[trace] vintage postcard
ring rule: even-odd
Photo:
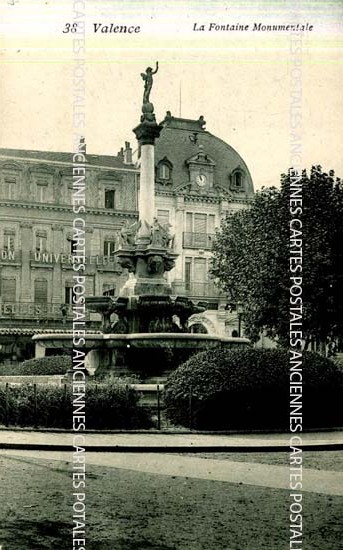
[[[341,514],[343,491],[341,414],[343,358],[342,239],[343,235],[342,68],[343,4],[338,1],[204,1],[2,0],[0,8],[0,404],[0,549],[219,550],[339,550],[343,533]]]

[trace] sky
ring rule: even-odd
[[[224,140],[239,152],[249,167],[256,189],[279,184],[280,176],[292,163],[291,145],[296,141],[301,150],[300,161],[303,167],[321,163],[325,170],[333,169],[343,177],[343,158],[341,151],[343,120],[342,90],[343,78],[342,56],[343,2],[275,1],[252,2],[138,1],[111,0],[107,2],[87,0],[83,9],[83,0],[45,1],[9,0],[2,7],[0,66],[0,146],[33,150],[70,151],[73,145],[72,111],[75,88],[73,76],[78,59],[73,52],[73,33],[63,33],[66,23],[73,22],[77,7],[85,22],[85,52],[84,59],[86,90],[85,108],[87,152],[91,154],[116,154],[127,140],[136,146],[132,130],[139,122],[143,90],[142,72],[159,60],[159,70],[155,77],[151,96],[157,119],[162,121],[168,109],[173,115],[196,119],[201,115],[205,117],[207,130]],[[289,32],[253,31],[254,24],[287,24],[297,22],[313,26],[313,31],[302,32],[298,54],[291,54],[297,37]],[[94,23],[140,26],[141,32],[133,34],[94,33]],[[246,31],[209,31],[210,23],[218,25],[249,25]],[[296,97],[299,101],[295,109],[300,117],[296,131],[292,128]],[[193,30],[204,25],[205,31]]]

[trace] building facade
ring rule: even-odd
[[[208,301],[208,310],[203,314],[192,318],[190,325],[192,330],[204,330],[208,332],[237,336],[240,332],[239,312],[226,310],[227,297],[221,293],[209,276],[212,243],[216,229],[226,215],[248,206],[254,195],[253,182],[247,165],[238,153],[229,145],[205,129],[205,121],[202,116],[197,120],[192,120],[173,117],[168,111],[163,123],[163,129],[155,147],[155,167],[156,213],[161,223],[170,223],[171,229],[175,234],[175,250],[179,255],[174,269],[170,273],[170,280],[175,294],[188,296],[195,300],[199,299]]]
[[[34,353],[31,340],[33,333],[71,328],[73,223],[72,196],[73,171],[72,153],[0,149],[0,358],[5,359],[20,360]],[[170,224],[174,239],[175,251],[179,254],[175,267],[168,275],[175,295],[185,295],[196,301],[207,300],[209,306],[205,313],[192,319],[190,329],[231,335],[237,324],[237,314],[225,310],[226,300],[208,276],[213,237],[222,217],[248,205],[253,196],[253,184],[248,168],[238,153],[220,139],[206,131],[203,116],[196,120],[176,118],[168,112],[163,122],[163,129],[155,147],[155,168],[156,216],[161,224]],[[119,244],[120,230],[126,220],[133,222],[138,219],[139,159],[134,162],[130,145],[128,141],[116,156],[92,155],[87,152],[86,187],[86,257],[86,289],[88,295],[117,294],[127,277],[126,270],[122,270],[112,254]],[[89,329],[100,329],[100,318],[95,314],[89,314],[87,320]]]

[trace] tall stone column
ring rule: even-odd
[[[154,144],[148,144],[148,143],[141,146],[140,182],[139,203],[138,208],[141,221],[145,221],[152,226],[155,209],[154,171],[155,173],[154,158]]]
[[[147,68],[145,73],[140,73],[144,83],[144,87],[141,122],[133,131],[139,143],[141,164],[140,169],[140,187],[138,207],[141,225],[147,225],[152,226],[155,213],[155,193],[154,186],[155,176],[154,153],[154,147],[155,141],[159,136],[162,129],[162,125],[157,124],[154,112],[154,106],[150,101],[150,95],[153,83],[153,76],[158,72],[158,62],[156,62],[156,67],[154,71],[151,67]]]
[[[155,141],[159,136],[163,126],[156,123],[154,114],[150,112],[150,116],[143,114],[141,118],[142,122],[133,130],[137,138],[139,144],[141,156],[140,157],[141,162],[140,167],[140,184],[138,205],[140,226],[138,233],[137,245],[150,243],[151,229],[155,214],[155,176],[154,153],[154,147]]]
[[[155,72],[149,67],[141,75],[145,83],[144,88],[142,111],[139,125],[133,129],[139,145],[140,155],[140,184],[138,204],[139,216],[139,222],[130,226],[126,226],[121,232],[123,246],[115,253],[121,266],[127,268],[133,274],[121,290],[121,295],[133,297],[150,296],[169,296],[172,290],[165,274],[174,267],[176,255],[170,245],[171,239],[168,230],[155,219],[155,173],[154,150],[155,141],[159,136],[163,126],[157,123],[154,111],[154,107],[149,98],[152,85],[152,75],[156,73],[159,68],[157,63]]]

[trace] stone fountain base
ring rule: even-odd
[[[218,348],[229,349],[240,347],[246,347],[250,345],[249,339],[243,338],[222,337],[206,334],[178,333],[164,333],[105,334],[87,334],[84,350],[87,354],[86,359],[86,364],[91,374],[99,376],[112,376],[135,375],[145,383],[163,383],[166,379],[168,374],[193,355],[200,352]],[[51,335],[47,334],[35,335],[33,338],[37,345],[49,349],[63,349],[66,353],[72,352],[73,346],[71,335],[62,333]]]

